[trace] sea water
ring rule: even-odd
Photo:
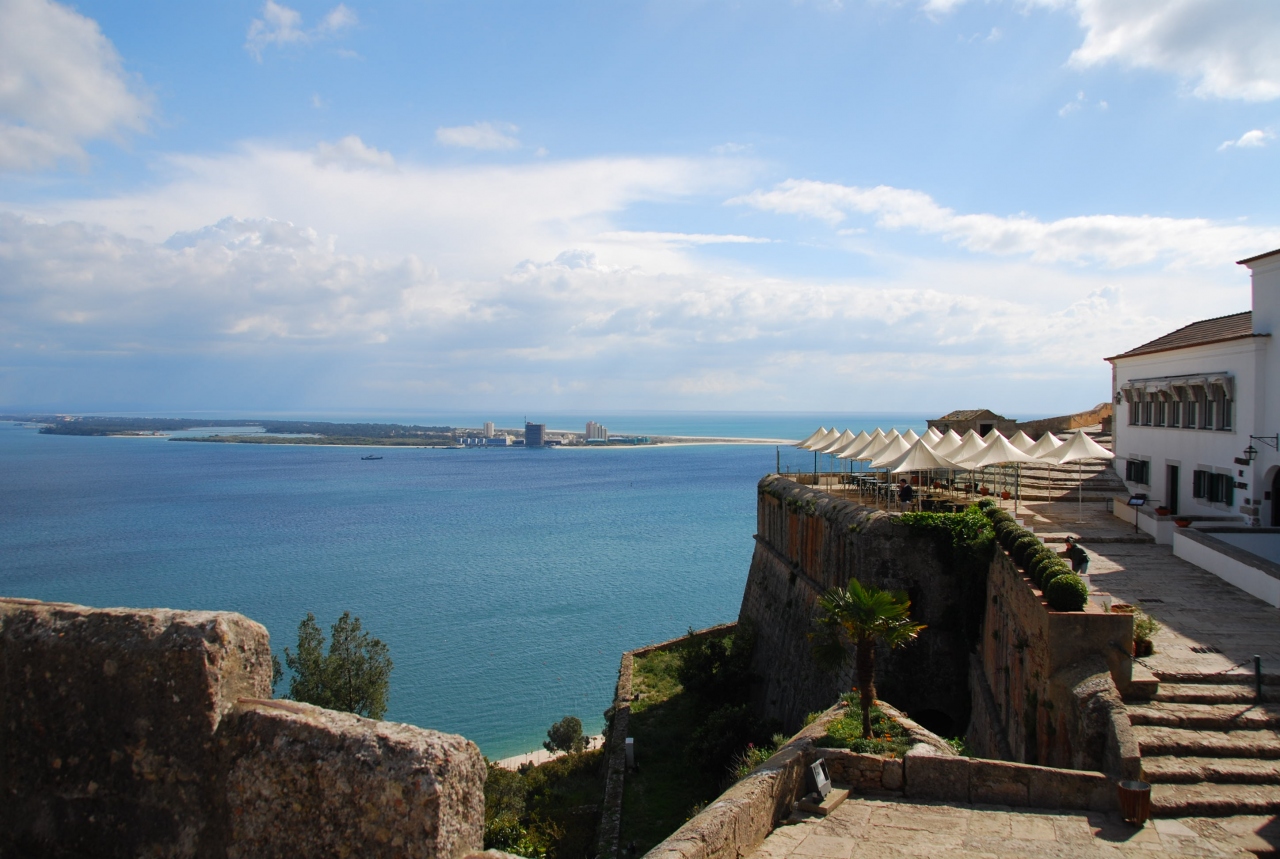
[[[493,759],[535,749],[552,723],[571,713],[596,732],[611,701],[620,652],[736,618],[753,547],[756,482],[779,462],[794,471],[812,467],[812,453],[763,445],[698,445],[614,449],[448,450],[376,448],[383,460],[361,461],[370,448],[187,442],[156,438],[106,438],[41,435],[33,428],[0,422],[0,595],[94,605],[239,611],[268,627],[276,653],[296,643],[298,622],[310,611],[325,630],[346,610],[360,617],[365,628],[388,644],[394,665],[387,718],[465,735]],[[817,416],[616,416],[601,421],[635,433],[801,438],[823,421]],[[924,428],[919,417],[846,416],[839,428],[906,427]]]

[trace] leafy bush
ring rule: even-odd
[[[1055,552],[1046,546],[1034,552],[1028,562],[1027,573],[1039,587],[1040,586],[1048,569],[1055,564],[1062,564],[1061,560]]]
[[[1029,530],[1016,525],[1010,529],[1006,529],[1004,539],[1000,542],[1006,551],[1012,552],[1013,546],[1021,539],[1025,537],[1035,537]]]
[[[718,706],[727,703],[745,701],[753,677],[750,668],[753,637],[748,629],[742,628],[732,637],[691,639],[680,646],[677,676],[683,689],[705,706]]]
[[[909,737],[899,724],[886,716],[877,706],[870,709],[871,739],[863,739],[859,696],[855,691],[841,697],[848,706],[842,717],[828,724],[826,734],[815,742],[816,746],[830,748],[847,748],[860,753],[887,754],[902,757],[910,746]]]
[[[982,620],[985,609],[987,572],[993,555],[995,535],[990,523],[976,504],[956,513],[904,513],[899,518],[899,522],[914,529],[931,534],[937,542],[943,563],[960,578],[961,602],[963,606],[963,628],[970,644],[976,644],[980,636]]]
[[[1143,641],[1144,640],[1149,641],[1160,630],[1161,626],[1152,616],[1140,611],[1135,611],[1134,616],[1134,636],[1135,640]]]
[[[1048,583],[1045,592],[1050,608],[1056,611],[1069,612],[1083,610],[1087,602],[1088,588],[1084,581],[1078,576],[1069,573],[1055,577]]]
[[[1016,524],[1014,517],[1006,511],[993,507],[985,514],[993,525],[1003,522],[1007,522]]]
[[[1008,544],[1010,535],[1024,530],[1017,523],[1009,521],[996,522],[994,526],[994,531],[1001,545],[1004,546]]]
[[[561,751],[573,753],[581,752],[585,749],[587,740],[583,733],[582,721],[575,716],[569,715],[550,727],[547,732],[548,740],[544,741],[543,745],[546,750],[552,752]]]
[[[758,746],[751,744],[734,756],[733,763],[731,767],[731,777],[734,782],[739,781],[747,776],[752,771],[770,758],[780,748],[788,742],[789,738],[785,734],[777,733],[772,736],[769,743]]]
[[[686,756],[692,766],[705,772],[716,772],[721,773],[730,768],[736,755],[749,746],[766,744],[778,725],[763,721],[754,714],[748,703],[723,706],[708,713],[690,734],[686,748]]]
[[[1025,569],[1031,554],[1042,545],[1038,538],[1031,534],[1027,534],[1016,541],[1010,550],[1010,553],[1018,565]]]
[[[1048,585],[1056,578],[1066,575],[1074,575],[1069,565],[1059,558],[1042,567],[1039,583],[1041,590],[1047,592]]]
[[[982,498],[976,504],[978,509],[989,514],[990,509],[998,509],[995,504],[995,500],[988,498]]]

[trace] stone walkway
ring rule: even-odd
[[[1109,594],[1114,601],[1136,605],[1163,625],[1153,640],[1157,653],[1142,660],[1154,673],[1212,675],[1226,670],[1251,683],[1253,675],[1252,656],[1261,655],[1264,675],[1280,679],[1280,610],[1242,591],[1214,575],[1173,555],[1170,547],[1143,542],[1114,542],[1133,537],[1133,527],[1112,516],[1100,503],[1083,504],[1083,518],[1075,505],[1068,502],[1023,503],[1021,516],[1047,543],[1073,533],[1092,557],[1088,576],[1095,600]],[[1191,648],[1218,650],[1222,652],[1199,653]],[[1243,661],[1249,664],[1232,669]]]
[[[1065,859],[1101,857],[1249,857],[1258,853],[1267,854],[1280,848],[1280,826],[1271,817],[1212,819],[1194,818],[1151,821],[1140,829],[1105,814],[1056,812],[911,801],[887,797],[851,797],[827,818],[812,818],[795,825],[778,827],[749,859],[893,859],[910,856],[927,856],[933,859],[1015,859]]]

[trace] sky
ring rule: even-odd
[[[1109,397],[1107,358],[1192,321],[1249,309],[1249,273],[1234,262],[1280,246],[1280,4],[1270,0],[645,0],[626,2],[463,0],[208,3],[0,0],[0,408],[86,412],[438,413],[453,410],[943,411],[989,407],[1013,416],[1075,412]]]

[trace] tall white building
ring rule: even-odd
[[[495,427],[493,421],[486,421],[483,425],[483,433],[485,438],[494,438]]]
[[[1280,249],[1241,261],[1252,274],[1252,310],[1196,322],[1109,359],[1113,366],[1115,465],[1131,491],[1147,493],[1153,502],[1177,514],[1242,518],[1250,524],[1280,527],[1280,371],[1280,348],[1271,337],[1280,319]]]
[[[587,441],[598,440],[608,440],[608,431],[606,427],[593,421],[587,421],[585,431],[585,437]]]

